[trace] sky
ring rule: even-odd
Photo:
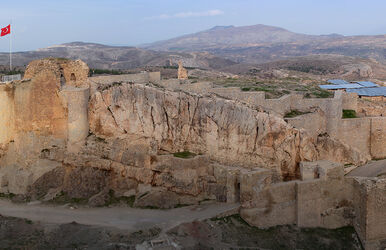
[[[33,50],[59,44],[76,41],[92,42],[113,45],[122,45],[133,46],[171,38],[208,29],[218,25],[232,25],[239,26],[261,24],[281,27],[294,32],[315,35],[337,33],[345,35],[369,35],[386,34],[386,0],[214,0],[65,0],[56,1],[50,0],[1,0],[0,5],[0,26],[5,27],[12,21],[12,51],[19,51]],[[0,37],[0,51],[5,52],[9,51],[10,36]]]

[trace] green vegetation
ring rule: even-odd
[[[326,90],[320,89],[318,90],[312,92],[312,93],[315,97],[320,98],[332,98],[334,95],[334,93]]]
[[[119,70],[100,69],[91,69],[90,67],[89,76],[90,76],[102,74],[115,75],[127,74],[126,73],[126,72]]]
[[[179,208],[183,207],[190,206],[189,204],[178,204],[173,207],[175,208]]]
[[[182,151],[184,152],[179,152],[173,153],[173,156],[179,158],[192,158],[196,156],[196,154],[188,151]]]
[[[53,198],[50,202],[54,203],[63,204],[69,203],[74,204],[83,204],[81,205],[87,204],[88,200],[87,198],[79,198],[69,197],[67,193],[63,191],[61,191],[57,196]]]
[[[284,117],[285,118],[291,118],[302,115],[309,113],[311,112],[304,112],[297,110],[291,110],[291,111],[285,114]]]
[[[356,111],[354,110],[343,110],[342,118],[346,119],[347,118],[357,118],[356,113]]]
[[[280,79],[262,79],[255,77],[241,77],[239,78],[224,78],[215,80],[211,79],[207,79],[208,81],[213,80],[216,86],[223,87],[238,87],[242,91],[260,91],[265,92],[265,97],[268,99],[274,99],[279,98],[285,95],[293,93],[298,93],[302,94],[306,98],[332,98],[334,95],[334,93],[326,90],[320,89],[319,84],[325,84],[325,82],[308,78],[309,77],[288,77]]]
[[[334,68],[330,67],[317,66],[313,65],[290,65],[292,66],[288,66],[287,69],[290,70],[307,73],[319,74],[321,75],[334,73]]]
[[[11,75],[21,74],[22,76],[24,73],[24,72],[20,70],[10,70],[12,71],[8,70],[0,70],[0,74]]]
[[[33,224],[33,222],[32,221],[28,219],[24,219],[24,222],[27,224]]]
[[[112,190],[110,189],[108,193],[108,199],[105,204],[105,206],[109,206],[111,205],[123,203],[131,207],[133,207],[135,200],[135,195],[127,197],[123,196],[117,197],[116,198],[114,190]]]
[[[11,199],[15,197],[15,194],[11,193],[0,193],[0,198],[9,199]]]

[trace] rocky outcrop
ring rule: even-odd
[[[298,162],[303,160],[310,161],[316,160],[319,156],[317,143],[302,130],[295,129],[280,118],[247,107],[236,102],[215,97],[206,97],[179,92],[174,92],[136,84],[117,84],[99,90],[91,97],[89,109],[90,128],[92,133],[103,138],[123,138],[135,135],[140,138],[147,139],[149,145],[154,145],[154,152],[176,152],[186,150],[193,152],[207,155],[212,159],[221,163],[251,168],[259,167],[273,170],[284,179],[292,179],[296,177]]]

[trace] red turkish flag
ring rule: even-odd
[[[4,36],[10,34],[11,32],[11,25],[9,25],[3,28],[1,28],[1,32],[0,36]]]

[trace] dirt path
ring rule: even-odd
[[[28,219],[34,221],[58,224],[69,223],[74,221],[80,224],[109,227],[128,230],[136,230],[147,229],[155,227],[159,227],[163,230],[168,230],[182,223],[211,218],[215,216],[238,208],[240,204],[211,203],[172,209],[168,210],[150,209],[140,209],[125,207],[101,208],[84,208],[70,209],[69,207],[57,206],[51,206],[36,204],[16,204],[6,200],[0,200],[0,214],[4,216],[9,216]]]
[[[380,160],[378,161],[374,161],[367,164],[363,166],[357,168],[350,172],[347,176],[351,176],[370,177],[376,177],[382,174],[386,174],[386,160]]]

